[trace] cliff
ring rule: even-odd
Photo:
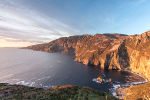
[[[19,85],[9,85],[4,83],[0,83],[0,100],[107,100],[119,100],[114,97],[113,96],[106,93],[102,92],[86,87],[82,87],[69,85],[61,86],[56,86],[52,88],[46,90],[38,88],[30,87]]]
[[[98,66],[103,69],[111,69],[120,70],[129,69],[133,71],[134,72],[141,74],[147,78],[150,79],[150,72],[149,74],[150,68],[150,51],[149,53],[150,47],[150,31],[143,33],[140,35],[135,35],[129,36],[121,34],[97,34],[93,36],[94,35],[84,35],[78,36],[64,37],[50,42],[45,44],[36,45],[27,47],[29,49],[44,51],[51,52],[62,52],[69,53],[75,56],[75,60],[82,63],[87,64]]]

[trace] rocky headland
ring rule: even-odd
[[[31,49],[39,51],[54,52],[61,52],[68,53],[74,56],[76,61],[86,64],[98,66],[102,69],[123,70],[130,70],[139,74],[140,74],[149,80],[150,80],[150,51],[149,53],[150,47],[150,30],[139,35],[129,35],[131,36],[120,34],[106,34],[86,35],[81,35],[77,36],[63,37],[55,40],[48,43],[35,45],[27,47],[25,48],[30,49]]]

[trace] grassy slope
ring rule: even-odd
[[[137,85],[130,87],[126,89],[125,90],[127,94],[125,98],[127,100],[139,100],[137,99],[142,100],[142,98],[146,98],[144,99],[149,100],[150,98],[150,82],[147,83],[138,85]]]
[[[107,100],[116,100],[116,98],[111,95],[110,95],[106,93],[95,90],[87,87],[71,86],[71,85],[55,87],[50,89],[46,90],[35,88],[25,86],[17,85],[10,85],[0,84],[0,100],[106,100],[107,97]]]

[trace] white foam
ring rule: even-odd
[[[34,86],[35,82],[27,82],[22,80],[15,83],[18,85],[22,85],[29,86],[31,87]]]
[[[149,81],[142,76],[141,75],[134,72],[128,71],[130,70],[124,70],[126,71],[136,75],[144,79],[144,81],[133,82],[129,82],[129,84],[120,84],[119,82],[115,82],[115,84],[113,84],[113,86],[111,90],[111,94],[116,97],[118,98],[117,94],[116,93],[117,89],[122,87],[125,88],[129,87],[134,85],[143,84]],[[102,83],[98,81],[97,81],[95,77],[92,81],[99,83]],[[128,76],[130,78],[134,76]],[[104,78],[103,81],[104,82],[105,82]]]
[[[122,86],[119,84],[113,84],[113,88],[111,90],[111,94],[116,97],[117,97],[116,90]]]
[[[116,94],[117,89],[122,87],[125,88],[129,87],[134,85],[143,84],[149,81],[142,76],[141,75],[127,70],[127,72],[133,73],[134,74],[144,79],[144,81],[132,82],[131,82],[128,84],[123,84],[119,86],[118,84],[116,85],[113,84],[112,95],[118,98],[118,96]]]

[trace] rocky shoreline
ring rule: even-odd
[[[129,69],[133,72],[139,73],[140,74],[148,79],[150,79],[150,72],[149,74],[150,66],[150,51],[149,53],[150,47],[150,30],[139,35],[133,35],[129,36],[121,34],[105,34],[85,35],[80,35],[76,36],[64,37],[57,39],[48,43],[30,46],[25,48],[26,49],[30,49],[39,51],[54,52],[62,52],[73,55],[74,56],[76,61],[86,64],[100,67],[101,69],[110,70],[108,69],[115,70],[122,70]]]
[[[150,51],[149,53],[150,47],[150,30],[139,35],[133,35],[129,36],[121,34],[103,34],[87,35],[73,36],[60,38],[45,44],[41,44],[27,47],[25,48],[39,51],[54,52],[63,52],[71,54],[75,56],[75,60],[84,64],[99,66],[101,69],[110,70],[108,69],[115,70],[126,70],[130,69],[132,71],[130,72],[138,73],[137,75],[142,77],[146,80],[142,82],[135,82],[129,85],[129,86],[146,83],[148,79],[149,81],[150,79],[150,72],[149,74],[150,66]]]
[[[150,98],[150,93],[149,92],[150,88],[149,90],[150,84],[150,82],[146,82],[148,83],[144,83],[133,85],[129,87],[122,87],[118,88],[115,92],[117,95],[116,97],[114,94],[115,97],[119,99],[130,100],[135,100],[137,99],[144,100],[142,99],[146,100],[144,99],[149,100]]]
[[[135,74],[135,75],[140,77],[144,79],[143,81],[132,82],[127,84],[124,84],[120,85],[120,84],[112,86],[114,87],[111,92],[111,94],[117,98],[122,100],[122,99],[126,100],[127,95],[128,93],[127,94],[127,89],[128,89],[137,85],[141,85],[145,84],[149,82],[146,78],[141,75],[134,72],[132,72],[128,70],[124,70],[124,71],[129,72]],[[103,82],[107,83],[108,82],[101,77],[99,77],[94,79],[93,80],[93,81],[99,83],[97,84],[101,84]]]
[[[126,93],[125,98],[127,100],[133,100],[137,99],[144,100],[149,100],[150,98],[150,92],[149,94],[150,88],[150,82],[148,82],[144,84],[135,85],[128,88],[126,88],[124,89]]]
[[[134,72],[133,72],[126,70],[127,71],[137,75],[138,76],[143,78],[145,80],[143,81],[131,82],[129,85],[119,86],[115,89],[114,93],[112,93],[112,95],[119,99],[129,100],[130,99],[126,99],[129,93],[126,91],[129,89],[136,86],[136,85],[140,86],[147,83],[150,83],[148,80],[149,79],[147,79],[141,75]],[[132,99],[131,98],[131,100],[132,100]]]

